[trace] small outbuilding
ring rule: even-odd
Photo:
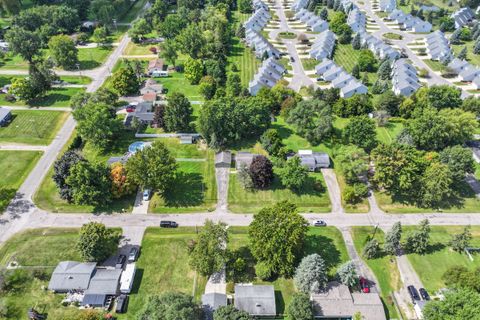
[[[219,308],[219,307],[226,306],[227,304],[227,298],[226,294],[214,292],[212,293],[207,293],[203,295],[202,296],[202,306],[204,311],[205,319],[209,320],[213,319],[213,312]]]
[[[0,127],[5,126],[10,122],[12,118],[12,114],[10,110],[11,109],[3,108],[5,107],[0,107]]]
[[[253,154],[249,152],[237,152],[235,155],[235,165],[237,170],[239,170],[243,164],[244,165],[250,168],[250,166],[253,161],[253,159],[259,154]]]
[[[230,168],[232,159],[232,156],[230,151],[224,151],[217,153],[215,156],[215,167],[218,168]]]

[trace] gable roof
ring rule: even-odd
[[[63,291],[78,290],[84,290],[88,288],[92,274],[94,271],[97,264],[93,262],[87,263],[78,262],[74,261],[63,261],[58,264],[53,273],[48,286],[48,290],[58,291],[65,292]]]
[[[234,304],[237,309],[245,311],[251,315],[258,316],[276,316],[276,308],[274,287],[270,285],[241,285],[237,284],[235,287],[235,295]]]
[[[94,274],[90,281],[90,284],[88,288],[85,292],[85,294],[100,295],[100,294],[111,295],[116,295],[118,292],[118,288],[122,271],[121,269],[96,269]]]

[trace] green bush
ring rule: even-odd
[[[255,266],[255,270],[257,277],[258,277],[262,280],[266,280],[270,279],[273,275],[273,273],[270,267],[264,262],[260,262]]]

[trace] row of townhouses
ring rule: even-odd
[[[310,49],[310,56],[317,60],[322,60],[325,58],[331,59],[333,56],[333,52],[335,45],[336,37],[334,33],[330,30],[326,30],[316,37]]]
[[[399,59],[400,53],[389,45],[372,35],[365,32],[360,32],[360,36],[361,42],[362,47],[366,47],[374,53],[379,59],[383,59],[387,58],[391,60]]]
[[[475,15],[471,8],[467,7],[465,7],[455,12],[451,15],[451,18],[453,18],[455,22],[455,28],[457,29],[462,27],[466,25],[470,22],[475,18]]]
[[[453,56],[448,39],[445,36],[443,32],[438,30],[430,34],[426,35],[425,39],[426,41],[427,53],[430,57],[430,59],[441,62],[450,61],[453,57]]]
[[[295,18],[301,21],[308,26],[309,30],[315,32],[322,32],[328,29],[329,26],[328,23],[312,12],[302,8],[295,14]]]
[[[387,12],[391,12],[396,9],[396,0],[380,0],[379,5],[379,7],[380,11]]]
[[[396,95],[409,96],[411,95],[421,87],[421,85],[418,78],[416,69],[409,63],[404,59],[399,59],[394,62],[392,66],[392,90]]]
[[[480,69],[477,67],[472,65],[466,61],[455,58],[447,66],[456,73],[462,82],[470,82],[474,85],[476,89],[480,89]]]
[[[366,86],[364,85],[351,75],[345,71],[342,67],[337,66],[333,61],[328,59],[324,59],[321,63],[317,65],[315,69],[318,76],[322,80],[331,82],[332,87],[340,89],[340,96],[344,98],[348,98],[354,95],[359,94],[366,94],[368,90]]]
[[[425,33],[431,32],[433,26],[428,22],[423,20],[418,17],[413,16],[409,14],[404,13],[401,9],[395,9],[390,13],[389,18],[390,20],[394,21],[400,25],[400,27],[406,30],[414,32]]]
[[[260,89],[264,87],[271,88],[282,78],[285,71],[286,71],[282,64],[279,63],[272,57],[265,60],[255,75],[253,80],[249,82],[249,91],[251,95],[256,95]]]

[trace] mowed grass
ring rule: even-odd
[[[0,177],[0,186],[4,187],[9,188],[17,189],[23,182],[35,165],[38,160],[41,156],[43,152],[37,151],[10,151],[2,150],[0,153],[0,170],[2,173]]]
[[[188,241],[196,238],[195,228],[189,228],[181,227],[176,229],[147,228],[142,243],[142,250],[136,265],[137,269],[136,273],[134,286],[130,298],[128,313],[124,315],[117,315],[119,319],[135,319],[141,309],[151,295],[156,295],[171,291],[182,292],[189,295],[194,295],[198,303],[204,291],[207,278],[196,276],[196,273],[189,267]]]
[[[71,97],[76,94],[85,90],[84,88],[60,87],[55,87],[48,91],[45,96],[34,100],[28,104],[26,102],[18,100],[13,102],[7,101],[4,94],[0,95],[0,105],[11,106],[24,106],[29,105],[33,107],[69,107]]]
[[[203,96],[199,93],[199,86],[190,84],[188,80],[185,78],[184,73],[178,72],[170,72],[169,77],[155,78],[156,81],[162,84],[164,88],[168,90],[168,94],[171,94],[175,92],[179,92],[184,94],[188,99],[195,101],[199,101],[203,100]]]
[[[11,53],[8,53],[5,57],[0,63],[0,69],[24,70],[28,70],[28,64],[23,58],[18,55],[15,55]]]
[[[151,198],[149,212],[158,213],[173,213],[196,212],[202,212],[214,210],[217,199],[217,190],[214,163],[214,154],[211,150],[204,162],[182,161],[178,162],[179,167],[175,181],[169,187],[163,196],[156,194]]]
[[[229,179],[228,200],[229,208],[232,212],[239,213],[255,213],[265,206],[272,205],[280,201],[287,200],[297,205],[300,212],[331,212],[331,204],[322,174],[318,173],[309,173],[309,178],[300,191],[296,192],[286,188],[281,183],[279,177],[275,175],[273,183],[268,189],[262,190],[254,190],[252,191],[244,189],[239,182],[236,174],[231,174]]]
[[[467,49],[467,58],[466,60],[472,64],[478,66],[480,66],[480,55],[475,54],[474,51],[475,41],[471,40],[473,41],[468,41],[460,45],[452,45],[452,49],[456,56],[457,55],[458,55],[463,48],[466,47]]]
[[[424,255],[412,254],[408,254],[408,258],[421,280],[426,289],[433,295],[438,290],[445,287],[445,283],[442,279],[443,274],[451,267],[456,266],[463,266],[472,270],[480,267],[480,256],[477,254],[473,254],[474,259],[472,262],[464,252],[460,253],[454,251],[449,247],[448,243],[451,239],[453,234],[462,233],[464,226],[431,226],[430,243],[428,253]],[[480,226],[474,226],[470,228],[473,238],[470,245],[478,248],[480,245]],[[415,227],[405,226],[403,233],[405,235],[411,230],[415,229]]]
[[[88,77],[84,76],[59,76],[60,80],[61,80],[68,83],[66,84],[85,85],[91,83],[92,79]],[[0,75],[0,86],[2,87],[9,84],[14,80],[12,79],[22,79],[26,77],[27,76],[20,76],[4,75]]]
[[[68,116],[67,112],[35,110],[12,110],[13,120],[5,127],[0,127],[0,143],[19,143],[33,145],[49,145],[65,121]]]
[[[385,255],[374,259],[363,259],[375,275],[379,283],[378,282],[381,292],[381,297],[385,306],[387,307],[388,314],[388,318],[397,318],[397,313],[390,296],[393,292],[399,289],[401,285],[401,278],[397,267],[395,259]],[[378,241],[381,246],[383,246],[384,240],[384,233],[380,229],[376,229],[373,227],[353,227],[351,230],[355,248],[360,256],[362,255],[363,249],[367,241],[373,237]]]
[[[402,122],[398,122],[390,121],[383,127],[378,127],[376,128],[377,136],[377,140],[382,143],[389,144],[393,143],[402,130],[403,130],[404,126]]]
[[[334,62],[338,65],[342,67],[349,73],[351,73],[355,65],[357,64],[360,53],[360,50],[354,50],[351,44],[337,44],[335,48],[334,55]],[[369,86],[373,85],[377,78],[378,78],[376,72],[368,72]],[[364,72],[360,72],[360,79],[362,79]]]
[[[150,48],[154,47],[158,49],[158,45],[152,44],[137,44],[130,41],[125,49],[123,53],[125,55],[150,55],[154,54],[150,50]]]
[[[82,48],[78,49],[78,58],[81,70],[86,70],[93,69],[98,67],[106,61],[108,57],[113,51],[113,46],[102,46],[104,47],[88,48]]]
[[[249,81],[253,79],[254,75],[257,71],[261,63],[255,56],[252,50],[244,45],[238,37],[233,37],[231,41],[231,50],[228,56],[229,70],[230,70],[232,64],[235,64],[239,70],[238,73],[241,79],[242,86],[248,86]],[[234,21],[236,25],[243,23],[250,17],[250,14],[242,14],[235,10],[233,17]]]
[[[305,256],[310,254],[317,253],[325,260],[326,265],[329,270],[328,274],[331,279],[335,278],[336,271],[339,266],[349,260],[348,254],[346,248],[343,238],[339,230],[334,227],[323,227],[321,228],[309,228],[307,235],[305,246]],[[257,279],[253,273],[251,276],[254,284],[262,284],[273,285],[275,290],[275,296],[277,312],[280,316],[285,314],[286,308],[289,304],[296,289],[294,285],[293,279],[289,278],[280,277],[272,281],[262,281]],[[248,227],[230,227],[228,231],[229,233],[229,243],[228,248],[231,250],[240,250],[244,252],[250,252],[249,248]],[[247,261],[251,260],[251,255],[247,254],[245,258]],[[233,284],[231,281],[227,287],[233,288]],[[255,263],[255,261],[250,261],[250,263]]]

